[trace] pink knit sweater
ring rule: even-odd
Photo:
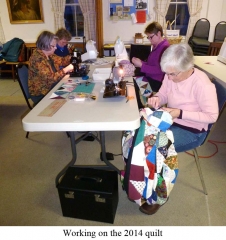
[[[196,68],[195,68],[193,74],[187,79],[179,83],[175,83],[171,80],[169,80],[167,75],[165,75],[162,86],[159,91],[155,96],[159,96],[161,105],[163,105],[167,103],[167,107],[180,109],[183,111],[182,115],[182,119],[175,118],[174,121],[175,123],[200,130],[204,129],[207,130],[208,128],[208,124],[211,123],[216,122],[219,113],[218,108],[217,96],[215,87],[208,77],[205,73]]]

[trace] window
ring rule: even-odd
[[[172,25],[172,30],[180,30],[180,35],[181,35],[185,36],[187,32],[188,24],[190,16],[188,9],[187,0],[171,0],[168,11],[166,17],[166,21],[170,21],[170,23],[174,23]]]
[[[79,5],[78,0],[66,0],[65,10],[64,15],[65,25],[66,29],[70,32],[73,37],[80,36],[84,36],[84,18],[81,9]]]

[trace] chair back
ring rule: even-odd
[[[210,24],[209,20],[205,18],[202,18],[198,20],[195,25],[193,31],[192,35],[193,37],[202,38],[208,40],[209,36]]]
[[[219,82],[214,79],[213,78],[212,83],[215,85],[217,94],[218,102],[219,112],[219,116],[221,112],[222,112],[226,102],[226,88]]]
[[[215,86],[217,95],[218,103],[219,113],[218,120],[220,116],[223,111],[224,108],[226,103],[226,90],[224,86],[219,82],[214,79],[213,78],[212,82]],[[208,132],[205,139],[201,145],[205,143],[205,142],[209,140],[208,139],[210,133],[213,129],[214,125],[214,123],[210,123],[208,128]]]
[[[31,109],[33,108],[30,103],[29,101],[30,97],[28,85],[28,66],[25,64],[18,64],[16,67],[18,81],[21,89],[23,93],[24,97],[29,108]]]
[[[222,45],[224,43],[218,42],[211,42],[209,47],[208,50],[208,51],[207,55],[210,56],[218,56]]]
[[[223,42],[226,36],[226,21],[222,21],[218,23],[215,28],[214,38],[214,42]]]

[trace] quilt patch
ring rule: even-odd
[[[140,205],[145,202],[152,204],[156,203],[161,204],[165,203],[176,181],[178,173],[178,161],[177,154],[174,147],[174,141],[172,132],[169,128],[173,123],[171,115],[167,112],[162,110],[153,111],[147,107],[140,110],[141,121],[140,128],[133,131],[125,131],[122,140],[123,159],[125,164],[125,169],[121,173],[122,177],[121,179],[124,190],[127,192],[129,199],[133,200]]]

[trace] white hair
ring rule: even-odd
[[[160,65],[163,72],[166,72],[168,68],[174,68],[175,70],[182,71],[186,71],[194,67],[194,57],[193,52],[191,48],[188,44],[184,43],[179,43],[181,44],[173,44],[168,47],[164,52],[161,58]]]

